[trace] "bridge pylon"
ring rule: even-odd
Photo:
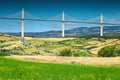
[[[103,34],[103,16],[101,12],[100,21],[100,35],[102,38]]]
[[[22,10],[22,26],[21,39],[22,43],[25,44],[24,33],[24,7]]]
[[[62,37],[66,36],[65,35],[64,29],[64,25],[65,15],[63,10],[62,17]]]

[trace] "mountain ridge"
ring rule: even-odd
[[[69,37],[70,36],[76,37],[85,36],[99,36],[100,34],[100,27],[76,27],[78,28],[68,29],[70,30],[65,30],[65,36]],[[56,37],[61,37],[61,35],[62,31],[57,31],[51,30],[53,31],[39,32],[25,32],[25,36],[34,37],[42,37],[44,38],[49,37],[47,38],[51,37],[55,38]],[[120,26],[104,26],[103,31],[105,36],[110,36],[114,34],[120,33]],[[4,34],[8,34],[14,36],[21,36],[21,33],[19,32],[8,32]]]

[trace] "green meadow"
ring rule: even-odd
[[[46,63],[30,62],[26,61],[22,61],[10,59],[0,57],[0,80],[120,80],[120,66],[93,66],[83,65],[67,64],[60,64]]]

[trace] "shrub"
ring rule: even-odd
[[[117,46],[116,47],[116,51],[117,53],[119,57],[120,55],[120,45],[119,45]]]
[[[76,57],[85,56],[91,56],[91,54],[89,52],[85,51],[76,50],[72,50],[68,48],[66,48],[61,51],[60,52],[59,56],[72,56]]]
[[[112,57],[117,56],[117,54],[115,46],[107,46],[103,48],[98,52],[98,56],[103,57]]]
[[[87,51],[80,51],[79,53],[80,55],[78,56],[90,57],[93,55],[89,52]]]
[[[22,55],[22,52],[14,51],[9,51],[9,54],[16,55]]]
[[[13,49],[9,50],[5,49],[0,49],[0,56],[8,56],[12,54],[16,55],[20,55],[19,51],[11,50]]]
[[[32,52],[32,54],[37,55],[41,54],[40,53],[39,51],[34,51],[36,52]]]
[[[8,56],[8,54],[4,52],[0,52],[0,56]]]
[[[71,49],[67,48],[63,49],[62,52],[61,50],[59,55],[62,56],[72,56],[72,52]]]
[[[76,52],[74,53],[73,54],[74,57],[79,57],[80,55],[80,53],[78,52]]]

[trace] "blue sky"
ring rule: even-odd
[[[102,12],[104,16],[108,18],[119,18],[120,16],[120,0],[0,0],[0,16],[18,17],[21,17],[21,12],[20,12],[22,8],[24,8],[26,12],[30,14],[39,18],[45,19],[49,19],[54,16],[59,15],[59,18],[57,19],[61,19],[60,14],[61,14],[63,10],[65,13],[66,14],[71,16],[77,20],[82,21],[86,21],[98,16],[99,16]],[[25,31],[28,32],[37,32],[53,30],[60,30],[61,28],[61,23],[45,22],[41,22],[25,21]],[[0,32],[20,32],[21,30],[21,21],[16,21],[4,20],[0,20],[0,28],[1,26]],[[27,15],[24,16],[27,18],[34,18]],[[65,28],[68,29],[75,26],[71,25],[73,26],[68,27]],[[86,26],[81,24],[81,27]],[[17,12],[20,14],[15,14]],[[67,18],[66,18],[67,20],[69,19]]]

